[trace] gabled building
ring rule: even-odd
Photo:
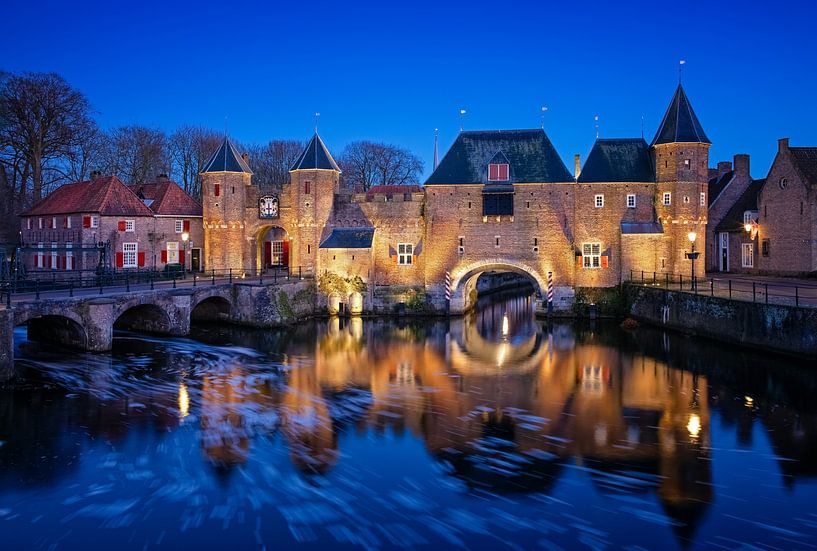
[[[708,190],[707,261],[706,265],[707,271],[730,272],[741,265],[739,256],[736,263],[733,253],[740,252],[741,240],[731,240],[737,230],[743,230],[743,222],[736,226],[732,207],[739,202],[744,203],[749,197],[743,197],[754,181],[750,174],[750,160],[748,155],[738,154],[733,157],[733,162],[725,161],[719,162],[716,169],[711,169]]]

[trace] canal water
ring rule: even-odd
[[[0,385],[0,549],[238,549],[325,548],[625,549],[814,549],[817,537],[817,372],[792,360],[645,328],[624,330],[614,323],[550,323],[534,320],[531,297],[515,296],[483,302],[475,313],[454,321],[323,320],[286,331],[236,329],[214,325],[195,326],[191,338],[164,338],[118,333],[112,355],[77,353],[27,341],[23,330],[16,335],[17,377]]]

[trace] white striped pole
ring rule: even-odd
[[[548,313],[549,317],[553,312],[553,300],[554,296],[553,285],[553,272],[549,271],[547,274],[547,293]]]
[[[451,283],[450,272],[446,271],[445,274],[445,297],[447,301],[450,301],[451,297]]]

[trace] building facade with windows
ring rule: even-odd
[[[281,264],[308,273],[334,272],[345,277],[360,276],[368,285],[367,308],[420,296],[433,308],[466,311],[474,302],[478,276],[487,271],[514,271],[531,277],[542,297],[549,282],[553,284],[559,307],[568,307],[576,287],[611,287],[630,277],[630,271],[690,274],[692,264],[686,255],[697,247],[702,274],[706,255],[708,156],[709,142],[680,84],[651,143],[641,139],[597,139],[583,167],[570,174],[544,130],[462,131],[422,188],[410,186],[381,187],[357,194],[340,188],[340,170],[320,137],[315,134],[290,171],[290,182],[279,195],[261,196],[247,161],[226,138],[203,170],[204,257],[210,267],[253,273]]]
[[[177,246],[175,255],[168,257],[163,253],[169,241],[182,241],[181,236],[186,232],[189,239],[202,241],[201,207],[173,182],[165,181],[141,186],[155,194],[151,201],[114,176],[103,177],[95,172],[90,180],[61,186],[21,215],[19,259],[26,272],[33,277],[49,276],[53,278],[92,276],[99,267],[129,270],[163,269],[166,264],[173,261],[182,262],[184,249]]]

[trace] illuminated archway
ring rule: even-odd
[[[451,274],[451,295],[450,312],[455,313],[463,313],[475,307],[477,296],[477,279],[486,272],[512,272],[526,277],[532,284],[536,298],[541,300],[547,287],[546,279],[535,269],[531,266],[521,263],[489,260],[475,262],[453,270]]]
[[[269,269],[275,267],[288,268],[290,264],[290,250],[289,252],[290,239],[287,231],[279,225],[275,225],[267,224],[260,227],[255,234],[255,253],[254,266],[256,271]]]

